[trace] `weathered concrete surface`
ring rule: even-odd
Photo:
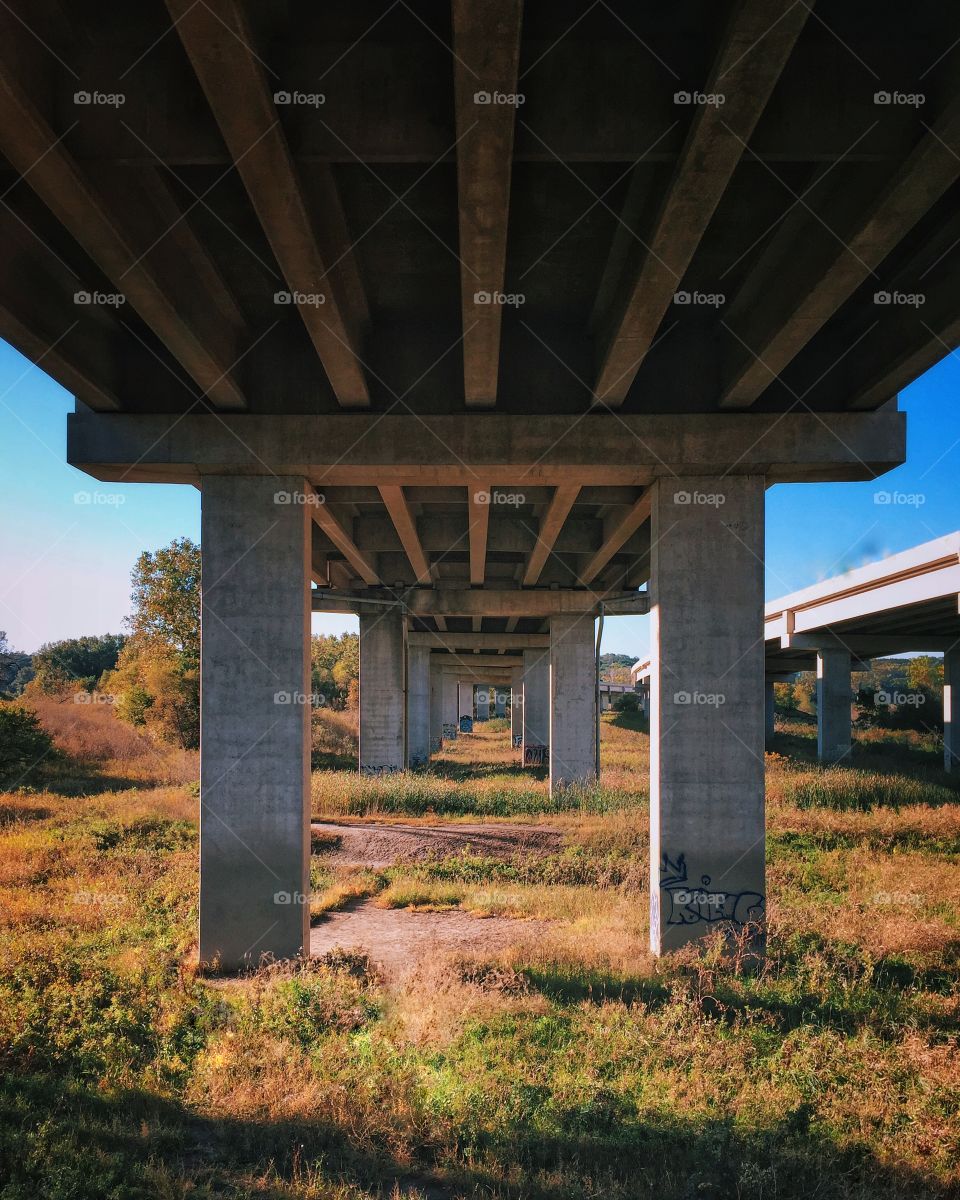
[[[517,668],[512,673],[510,689],[511,717],[511,742],[515,746],[519,740],[522,745],[523,708],[522,668]]]
[[[441,702],[442,708],[442,722],[444,726],[452,727],[452,739],[456,738],[459,725],[459,708],[458,679],[456,674],[443,673],[442,680]]]
[[[459,679],[458,684],[458,716],[473,718],[473,684]]]
[[[428,647],[410,645],[408,650],[407,701],[407,764],[412,770],[421,767],[428,762],[430,754],[430,651]]]
[[[545,747],[549,745],[550,729],[550,650],[524,650],[523,659],[523,749],[525,757],[528,747]]]
[[[522,466],[525,484],[646,485],[659,475],[672,480],[697,464],[697,470],[747,474],[763,469],[770,481],[872,479],[905,459],[905,415],[894,411],[852,414],[622,414],[614,423],[604,414],[565,416],[544,413],[536,418],[501,412],[480,431],[475,414],[430,416],[431,438],[425,438],[421,417],[402,414],[338,414],[336,421],[313,415],[171,416],[81,412],[68,416],[67,461],[101,480],[195,482],[204,472],[239,470],[252,473],[277,472],[322,477],[326,486],[370,483],[460,485],[473,468],[487,485],[513,487]]]
[[[944,653],[944,768],[947,772],[960,770],[960,647],[955,646]]]
[[[438,753],[442,747],[443,705],[443,674],[439,671],[432,668],[431,673],[430,698],[430,745],[431,753]]]
[[[765,739],[768,744],[772,741],[775,735],[775,693],[773,681],[766,681],[764,688],[765,716]]]
[[[550,657],[550,733],[549,740],[551,792],[570,785],[593,783],[596,779],[596,659],[593,617],[553,617],[550,623],[551,642]]]
[[[652,509],[651,708],[651,949],[658,955],[708,933],[727,919],[738,929],[762,916],[765,902],[764,848],[764,675],[763,617],[764,477],[684,477],[657,483]]]
[[[497,686],[494,695],[494,715],[499,718],[505,717],[507,708],[508,691],[502,686]]]
[[[849,650],[839,647],[821,648],[817,653],[817,672],[816,695],[817,701],[818,759],[824,763],[835,763],[848,757],[851,749],[851,655]]]
[[[256,963],[265,954],[283,958],[299,955],[308,944],[310,687],[309,629],[310,625],[309,576],[310,519],[301,478],[273,477],[208,477],[202,487],[203,572],[201,670],[200,960],[230,969]],[[277,493],[295,500],[276,503]]]
[[[359,763],[361,773],[379,773],[400,770],[404,765],[405,725],[404,666],[404,622],[399,610],[382,610],[360,615],[359,742]]]

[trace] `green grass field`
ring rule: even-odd
[[[433,1198],[487,1197],[633,1200],[946,1197],[960,1195],[960,798],[923,737],[860,735],[849,765],[822,771],[814,762],[811,726],[782,724],[768,763],[770,949],[763,969],[751,972],[720,942],[657,961],[647,954],[647,738],[635,718],[604,716],[603,784],[551,804],[543,777],[514,767],[507,733],[490,729],[456,742],[429,773],[376,781],[332,769],[314,773],[314,814],[433,822],[484,819],[538,821],[563,830],[563,844],[548,853],[506,861],[464,852],[411,865],[364,871],[314,858],[315,912],[366,894],[378,905],[542,918],[552,923],[533,948],[492,957],[437,956],[400,986],[388,986],[360,955],[339,953],[299,968],[271,967],[241,982],[205,981],[195,970],[197,799],[184,767],[129,748],[120,762],[105,749],[81,762],[64,757],[29,789],[0,794],[0,919],[3,929],[0,1002],[0,1198],[149,1197]]]

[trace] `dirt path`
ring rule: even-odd
[[[377,908],[373,901],[367,900],[345,910],[328,914],[311,928],[311,954],[315,957],[335,948],[365,950],[389,978],[396,980],[415,968],[424,960],[449,951],[472,953],[497,953],[509,946],[520,945],[536,940],[548,926],[547,922],[496,917],[480,918],[459,911],[441,912],[418,912],[409,910]]]
[[[315,835],[315,850],[331,863],[352,864],[378,868],[400,863],[410,863],[462,853],[504,859],[528,855],[541,856],[559,850],[564,836],[561,830],[543,825],[479,824],[406,825],[383,822],[328,821],[312,823],[312,830]]]

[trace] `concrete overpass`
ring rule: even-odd
[[[14,0],[0,8],[0,332],[78,397],[67,431],[67,459],[100,480],[189,482],[201,489],[204,568],[200,956],[228,966],[306,946],[307,907],[275,905],[275,893],[307,894],[309,713],[272,704],[277,688],[307,694],[309,613],[336,604],[361,615],[361,768],[389,772],[406,762],[413,695],[426,705],[407,640],[412,633],[546,634],[551,787],[594,781],[593,618],[637,599],[648,580],[654,629],[651,934],[657,953],[712,929],[717,920],[762,915],[764,886],[762,580],[764,489],[774,482],[871,479],[904,460],[906,427],[895,394],[957,343],[958,176],[957,14],[935,0],[919,0],[904,14],[837,6],[821,14],[788,0],[650,7],[451,0],[384,7],[364,0],[294,8],[229,0],[148,0],[136,5]],[[674,902],[686,874],[746,900],[703,913]],[[671,710],[673,692],[722,690],[736,702]],[[892,80],[923,80],[923,110],[877,91]]]

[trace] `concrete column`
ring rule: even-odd
[[[407,766],[412,769],[421,768],[428,763],[430,751],[430,647],[410,646],[408,650],[407,719]]]
[[[477,721],[485,721],[489,719],[489,691],[487,685],[477,684],[474,688],[474,701]]]
[[[522,727],[524,764],[528,759],[528,750],[549,747],[550,714],[549,703],[550,692],[549,649],[535,649],[523,651],[523,704]]]
[[[511,689],[511,743],[513,747],[518,748],[522,745],[522,724],[523,702],[522,679],[522,669],[518,668],[512,672]]]
[[[764,478],[758,475],[659,479],[652,496],[650,732],[651,758],[651,950],[658,955],[724,926],[736,929],[763,919],[765,902],[763,557],[764,553]]]
[[[768,744],[772,741],[775,735],[775,695],[774,682],[772,681],[765,681],[764,689],[765,703],[765,737]]]
[[[461,681],[458,684],[459,709],[458,714],[461,717],[466,716],[472,719],[473,715],[473,684]]]
[[[456,740],[459,725],[459,708],[458,681],[455,675],[444,674],[442,684],[441,702],[442,710],[442,732],[445,738],[448,734],[451,740]]]
[[[311,520],[304,480],[298,477],[206,476],[202,480],[202,562],[200,873],[200,961],[230,969],[257,964],[265,953],[281,960],[309,952],[310,566]]]
[[[554,616],[550,621],[550,732],[549,741],[551,794],[566,786],[596,782],[596,659],[593,616]]]
[[[949,772],[960,769],[960,647],[955,647],[944,652],[944,680],[943,703],[944,729],[944,769]]]
[[[834,763],[849,757],[851,746],[851,656],[849,651],[841,647],[823,648],[817,652],[817,682],[816,686],[818,745],[818,759],[824,763]]]
[[[385,608],[373,613],[360,615],[359,734],[359,767],[362,774],[379,774],[402,770],[404,764],[405,724],[404,649],[404,625],[401,610]]]
[[[430,727],[430,745],[431,753],[437,753],[442,749],[443,703],[443,677],[439,670],[435,669],[431,672]]]
[[[503,685],[499,685],[495,688],[494,695],[494,715],[499,718],[503,718],[506,716],[507,700],[508,693],[506,689]]]

